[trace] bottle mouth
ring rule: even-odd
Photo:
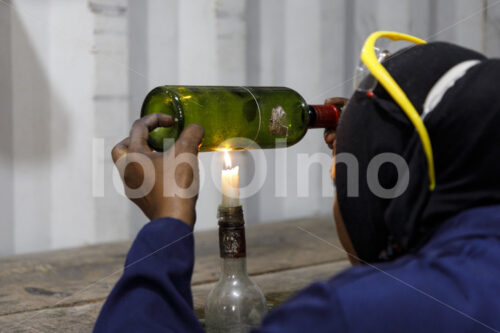
[[[322,105],[309,105],[309,109],[308,111],[310,119],[309,124],[309,128],[336,128],[337,126],[341,111],[338,107],[332,104],[326,104]]]
[[[244,223],[243,210],[241,205],[233,207],[229,207],[219,206],[218,208],[218,212],[217,217],[219,221],[220,226],[224,225],[235,224],[239,224],[243,225]]]
[[[181,101],[177,95],[166,87],[157,87],[148,94],[145,99],[141,109],[141,117],[142,117],[148,114],[157,113],[165,114],[170,116],[174,119],[175,123],[172,127],[158,127],[149,133],[148,144],[157,151],[161,151],[162,152],[168,150],[175,142],[184,128],[184,115]],[[169,138],[166,140],[163,138]]]

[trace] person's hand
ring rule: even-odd
[[[336,138],[336,128],[327,128],[324,132],[324,139],[329,148],[332,149],[333,158],[333,162],[330,171],[330,175],[333,182],[335,182],[335,164],[336,144],[335,146]],[[332,104],[343,109],[349,100],[344,98],[338,97],[333,98],[325,99],[325,104]]]
[[[336,129],[334,128],[327,128],[324,132],[324,139],[329,148],[333,150],[333,155],[335,155],[335,145],[334,145],[336,138]],[[330,104],[334,105],[343,109],[347,103],[349,99],[338,97],[333,97],[335,98],[330,98],[325,100],[324,104]]]
[[[115,146],[112,151],[112,157],[123,181],[127,197],[137,205],[150,220],[162,217],[170,217],[179,219],[191,226],[195,223],[196,216],[195,209],[199,187],[199,175],[197,155],[204,135],[203,127],[196,125],[190,125],[183,131],[172,149],[165,153],[160,153],[152,150],[147,143],[149,132],[158,127],[168,127],[174,125],[174,120],[169,116],[161,114],[151,114],[135,121],[130,131],[130,135]]]

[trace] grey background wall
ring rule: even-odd
[[[445,40],[473,48],[493,57],[500,57],[500,5],[498,0],[237,0],[0,0],[0,197],[0,255],[37,251],[131,238],[146,221],[140,212],[114,189],[111,175],[112,165],[109,154],[111,147],[127,133],[130,125],[137,116],[144,94],[159,84],[280,85],[296,88],[310,103],[319,103],[331,96],[348,96],[352,91],[351,77],[358,58],[362,42],[371,31],[385,29],[411,33],[430,40]],[[322,142],[322,131],[310,131],[301,144],[279,152],[265,151],[265,157],[252,162],[255,153],[238,153],[234,156],[242,167],[242,182],[249,182],[254,170],[262,178],[262,164],[267,166],[267,178],[260,192],[245,201],[247,223],[263,223],[289,218],[331,214],[333,188],[328,177],[328,160],[317,164],[311,154],[328,151]],[[204,184],[198,206],[198,229],[214,228],[216,208],[220,200],[215,184],[208,178]],[[309,196],[298,196],[298,187],[304,186],[303,177],[309,177]],[[201,163],[209,172],[212,153],[201,154]],[[298,163],[299,156],[310,158]]]

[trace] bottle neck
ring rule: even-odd
[[[221,278],[227,278],[232,279],[243,276],[247,276],[246,258],[222,258],[222,263]]]
[[[311,128],[331,128],[335,129],[337,127],[341,112],[340,108],[334,105],[330,104],[325,104],[323,105],[309,105],[308,111],[310,120],[308,127]]]
[[[246,257],[246,247],[243,211],[241,206],[231,207],[219,206],[218,212],[219,240],[220,258],[242,258]]]
[[[233,207],[225,207],[221,205],[218,210],[219,242],[220,255],[222,263],[222,271],[221,278],[233,278],[247,275],[246,266],[246,247],[243,211],[241,206]]]

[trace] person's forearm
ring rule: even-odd
[[[148,223],[141,231],[134,242],[128,254],[123,275],[114,287],[102,309],[94,330],[95,332],[124,331],[164,331],[168,329],[175,331],[187,331],[191,332],[202,331],[201,326],[193,311],[192,298],[190,285],[194,261],[194,241],[191,228],[182,221],[170,218],[161,218]]]

